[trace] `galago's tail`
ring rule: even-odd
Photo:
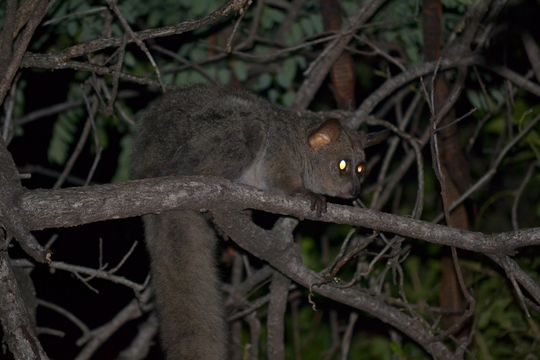
[[[219,360],[226,359],[226,334],[222,303],[215,262],[216,234],[207,221],[200,213],[189,211],[171,211],[157,215],[146,215],[144,218],[147,246],[151,258],[152,280],[157,308],[161,326],[161,339],[168,360]]]

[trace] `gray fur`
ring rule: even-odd
[[[169,93],[149,107],[142,117],[135,140],[133,156],[133,176],[139,178],[172,175],[217,175],[261,189],[283,194],[312,193],[349,198],[358,195],[360,180],[355,172],[340,173],[337,167],[339,160],[348,159],[353,167],[364,160],[363,137],[343,127],[338,139],[322,149],[315,151],[309,147],[307,138],[321,126],[322,121],[314,116],[300,116],[293,112],[273,105],[262,99],[244,91],[218,87],[193,87]],[[163,214],[145,216],[145,229],[151,261],[152,278],[161,325],[161,337],[168,359],[202,359],[209,360],[226,358],[226,330],[214,261],[216,234],[202,215],[191,211],[172,211]]]

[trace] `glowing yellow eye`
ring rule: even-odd
[[[340,160],[338,166],[338,167],[340,171],[344,171],[347,170],[348,165],[346,160]]]
[[[359,163],[356,168],[356,172],[359,174],[363,173],[365,170],[365,164],[363,163]]]

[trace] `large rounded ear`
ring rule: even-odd
[[[339,121],[335,119],[330,119],[325,121],[322,125],[311,133],[308,137],[308,143],[311,149],[316,151],[338,140],[342,131],[342,127]]]
[[[383,141],[387,139],[391,132],[391,131],[388,129],[376,132],[372,132],[365,135],[365,139],[364,148],[365,148],[378,144]]]

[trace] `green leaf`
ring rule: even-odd
[[[266,6],[263,10],[261,16],[261,25],[263,29],[267,30],[271,28],[277,23],[281,23],[284,19],[285,16],[283,12],[279,10]]]
[[[70,147],[74,140],[75,135],[79,118],[68,113],[66,114],[60,115],[54,126],[48,149],[48,158],[50,162],[60,165],[63,165],[67,159]]]
[[[136,9],[131,2],[127,1],[123,1],[120,5],[120,10],[122,14],[123,18],[124,17],[128,24],[133,24],[135,21],[137,17],[137,11]]]
[[[281,70],[276,78],[278,84],[282,87],[286,89],[290,87],[296,75],[297,66],[294,58],[287,58],[283,63]]]
[[[206,1],[199,0],[197,1],[192,1],[191,4],[191,13],[196,16],[201,16],[206,14],[208,10],[208,2]]]
[[[67,32],[69,36],[73,38],[76,37],[77,31],[78,33],[79,25],[75,22],[73,21],[69,21],[67,24]]]
[[[244,82],[247,78],[248,77],[247,68],[244,62],[240,61],[236,61],[234,64],[233,69],[236,77],[239,81]]]
[[[176,84],[176,75],[171,73],[167,73],[169,74],[162,74],[162,81],[166,84]]]
[[[302,30],[300,24],[296,23],[292,25],[291,30],[288,37],[286,42],[288,45],[292,45],[297,43],[300,42],[303,36]]]
[[[288,91],[282,96],[281,101],[282,99],[282,103],[285,107],[289,107],[293,104],[295,97],[296,93],[292,91]]]
[[[220,83],[225,85],[229,83],[230,81],[231,75],[229,70],[224,68],[223,69],[219,69],[217,74],[218,80]]]
[[[120,143],[121,149],[118,160],[118,164],[114,175],[112,181],[114,182],[125,181],[130,179],[130,172],[132,151],[133,137],[131,134],[126,134],[122,139]]]
[[[299,68],[304,69],[307,67],[307,62],[304,56],[299,55],[294,57],[297,63]]]
[[[179,0],[179,4],[183,5],[181,6],[188,9],[192,7],[193,5],[193,0]],[[200,2],[202,2],[201,0]]]
[[[311,13],[310,18],[314,31],[315,34],[319,34],[323,32],[324,32],[324,27],[322,19],[321,14],[317,13],[318,14],[312,14]]]
[[[187,71],[185,71],[178,74],[177,75],[175,80],[175,84],[178,86],[189,86],[188,75]]]
[[[480,312],[477,317],[478,321],[477,324],[478,329],[482,330],[487,328],[490,322],[492,316],[493,308],[491,307],[487,309],[484,309],[486,310]]]
[[[356,0],[345,0],[341,2],[341,5],[342,9],[347,16],[351,16],[351,15],[356,13],[358,8],[358,1]]]
[[[53,9],[55,9],[54,12],[51,17],[52,18],[61,17],[67,14],[68,10],[68,7],[69,3],[67,2],[62,2],[55,8],[53,6]]]
[[[188,72],[188,82],[193,85],[200,84],[206,84],[209,82],[206,77],[203,76],[199,71],[193,70]]]
[[[390,349],[394,354],[398,356],[398,358],[402,358],[403,359],[407,357],[407,355],[404,350],[399,343],[392,341],[389,343]]]
[[[316,34],[314,27],[310,18],[304,17],[300,19],[300,24],[305,35],[308,36],[312,36]]]
[[[500,134],[504,131],[505,127],[505,121],[502,116],[499,116],[495,117],[486,124],[485,128],[486,132],[493,134],[499,135]]]
[[[272,88],[273,89],[270,89],[268,93],[268,97],[271,102],[276,103],[278,98],[280,94],[279,93],[276,89]]]
[[[102,31],[102,27],[101,20],[93,17],[85,17],[82,22],[81,29],[80,37],[80,41],[88,41],[100,37]]]
[[[157,10],[153,10],[155,11],[150,12],[147,19],[147,24],[149,28],[156,27],[161,24],[162,18],[162,12]]]
[[[201,46],[195,48],[191,51],[189,56],[192,61],[195,62],[199,62],[205,60],[208,56],[208,50],[206,49]]]
[[[272,82],[272,78],[268,73],[264,73],[259,76],[257,82],[254,87],[254,90],[259,91],[265,90],[270,86]]]
[[[312,270],[318,270],[321,268],[320,257],[317,251],[315,244],[315,240],[310,237],[301,237],[299,243],[300,246],[303,262],[306,267]]]
[[[124,64],[129,67],[135,67],[137,63],[137,62],[135,59],[135,58],[131,52],[126,52],[124,56]]]
[[[101,118],[99,118],[96,122],[96,132],[99,142],[100,145],[102,149],[106,149],[108,147],[109,143],[109,133],[105,119]]]

